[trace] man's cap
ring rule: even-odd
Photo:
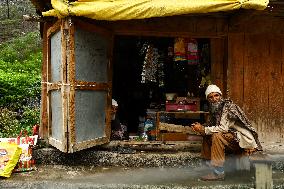
[[[206,100],[207,98],[207,97],[210,93],[215,92],[220,94],[221,96],[222,94],[222,93],[220,89],[217,85],[212,84],[208,86],[205,92]]]

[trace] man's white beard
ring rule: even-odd
[[[223,102],[222,104],[223,101],[221,99],[220,101],[213,103],[210,102],[209,104],[210,112],[215,113],[221,110],[222,106]]]

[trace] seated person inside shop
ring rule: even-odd
[[[111,140],[127,140],[127,127],[125,125],[121,124],[117,113],[118,109],[118,104],[116,100],[112,99],[112,107],[111,120],[112,118],[111,125]]]
[[[208,124],[201,125],[201,124],[197,122],[192,124],[192,129],[203,136],[203,142],[201,152],[201,156],[204,160],[205,165],[207,165],[212,168],[212,172],[205,176],[201,177],[201,180],[223,180],[225,176],[224,170],[225,154],[228,150],[232,153],[240,155],[254,152],[258,150],[263,150],[258,139],[258,135],[243,111],[239,106],[235,104],[230,100],[222,98],[222,93],[219,87],[215,85],[209,85],[205,92],[206,98],[209,104],[209,110],[210,116]]]

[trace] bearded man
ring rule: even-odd
[[[209,85],[205,92],[206,98],[209,104],[209,111],[210,115],[209,122],[203,125],[197,122],[192,125],[192,129],[203,136],[203,142],[201,152],[201,157],[205,160],[206,164],[212,166],[212,173],[205,176],[201,177],[202,180],[223,180],[225,177],[224,170],[225,154],[228,150],[233,153],[237,154],[241,154],[245,151],[252,151],[263,150],[258,139],[258,135],[246,116],[239,106],[235,104],[230,100],[222,98],[222,93],[219,87],[215,85]]]

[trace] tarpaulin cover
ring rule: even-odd
[[[51,0],[52,5],[53,9],[46,12],[43,12],[43,16],[52,16],[62,18],[69,16],[80,16],[87,17],[92,19],[101,20],[119,20],[142,19],[154,17],[161,17],[179,15],[197,13],[206,13],[215,12],[236,10],[241,8],[246,9],[250,9],[261,10],[265,9],[268,4],[269,0],[79,0],[74,2],[70,2],[67,0]]]

